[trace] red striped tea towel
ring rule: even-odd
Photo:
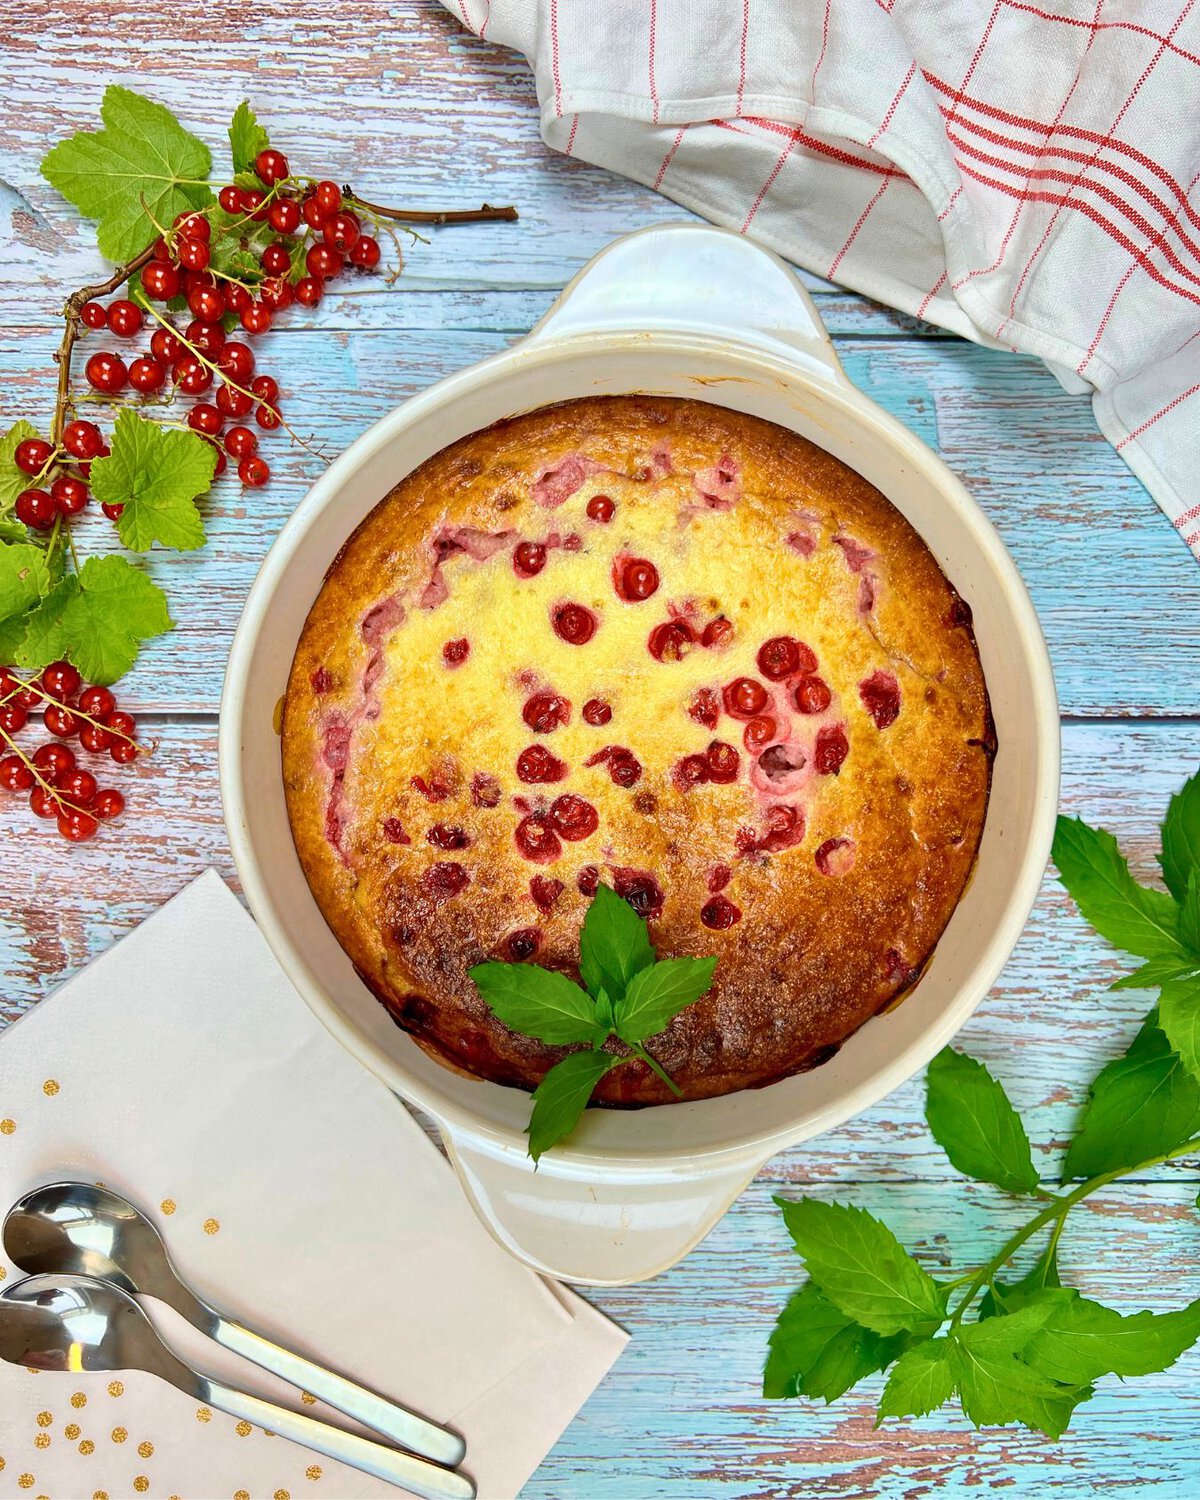
[[[711,220],[752,235],[807,269],[980,342],[1040,356],[1069,391],[1090,391],[1101,429],[1200,558],[1200,204],[1192,203],[1200,173],[1200,0],[751,0],[442,0],[472,31],[525,53],[536,75],[543,137],[551,146],[641,181]]]

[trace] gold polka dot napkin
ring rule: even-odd
[[[514,1496],[624,1347],[625,1336],[574,1294],[552,1286],[508,1257],[475,1219],[446,1163],[397,1100],[333,1041],[290,987],[252,921],[211,871],[0,1037],[0,1215],[22,1191],[63,1178],[102,1182],[133,1199],[156,1220],[180,1270],[221,1310],[269,1336],[463,1432],[469,1445],[466,1464],[484,1500]],[[0,1496],[31,1500],[343,1500],[397,1495],[395,1488],[195,1402],[149,1375],[33,1372],[0,1363]],[[351,1423],[275,1377],[211,1344],[169,1309],[146,1303],[159,1329],[185,1360],[228,1383],[325,1420]],[[23,1273],[0,1256],[0,1289]]]

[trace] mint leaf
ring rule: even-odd
[[[591,1049],[570,1054],[549,1070],[533,1094],[533,1110],[527,1130],[530,1156],[536,1161],[575,1127],[596,1085],[605,1074],[626,1060],[605,1052]]]
[[[675,1015],[692,1003],[711,987],[717,958],[696,959],[678,958],[658,962],[637,972],[630,981],[624,997],[614,1008],[617,1034],[622,1040],[631,1045],[656,1035],[664,1029]]]
[[[1141,886],[1135,882],[1113,836],[1104,830],[1092,828],[1080,820],[1058,816],[1052,854],[1061,878],[1086,920],[1116,947],[1145,958],[1171,957],[1181,952],[1178,934],[1178,910],[1170,895]]]
[[[213,200],[206,182],[211,165],[211,156],[204,143],[185,130],[167,108],[115,84],[107,87],[101,104],[102,131],[79,133],[53,147],[40,167],[46,179],[87,217],[98,221],[98,243],[101,254],[118,263],[133,258],[155,238],[158,225],[169,226],[180,212],[204,207]]]
[[[879,1402],[876,1426],[886,1416],[923,1416],[943,1405],[955,1392],[955,1367],[952,1358],[952,1342],[946,1338],[936,1338],[917,1345],[900,1356],[890,1372]]]
[[[1169,1043],[1191,1075],[1200,1080],[1200,977],[1166,982],[1161,987],[1158,1009],[1161,1028]]]
[[[1127,1316],[1081,1296],[1074,1290],[1060,1289],[1040,1294],[1050,1314],[1026,1348],[1022,1357],[1046,1376],[1073,1385],[1086,1385],[1106,1374],[1133,1377],[1164,1370],[1200,1337],[1200,1300],[1181,1310],[1159,1315],[1146,1311]]]
[[[90,483],[98,502],[125,506],[116,526],[122,542],[133,551],[145,552],[156,542],[176,550],[191,550],[204,544],[204,524],[193,500],[210,488],[216,463],[215,447],[193,432],[166,429],[126,408],[117,417],[111,440],[111,454],[93,461]]]
[[[1113,991],[1134,988],[1149,989],[1158,987],[1172,980],[1192,977],[1200,973],[1200,955],[1194,958],[1181,957],[1149,960],[1138,969],[1114,982],[1109,988]]]
[[[1182,1144],[1200,1129],[1200,1083],[1189,1073],[1159,1027],[1157,1009],[1151,1012],[1125,1055],[1104,1067],[1092,1085],[1078,1131],[1069,1148],[1064,1169],[1064,1177],[1089,1177],[1113,1170],[1135,1166]]]
[[[1200,960],[1200,869],[1194,868],[1189,873],[1187,890],[1182,900],[1179,922],[1179,932],[1180,938],[1185,947]]]
[[[951,1357],[964,1412],[976,1427],[1018,1422],[1056,1438],[1065,1430],[1075,1406],[1092,1395],[1090,1388],[1058,1384],[1016,1358],[1050,1316],[1048,1307],[1030,1306],[1013,1314],[959,1327],[954,1338]]]
[[[468,972],[495,1015],[511,1029],[552,1045],[602,1041],[609,1032],[598,1025],[596,1005],[587,993],[561,973],[537,966],[490,961],[474,966]]]
[[[228,132],[234,173],[251,170],[259,153],[268,148],[269,142],[266,130],[259,124],[248,101],[243,100],[237,107],[232,118]],[[263,190],[261,184],[257,184],[259,191]]]
[[[905,1335],[885,1338],[845,1317],[825,1296],[811,1279],[792,1295],[781,1312],[769,1340],[769,1353],[763,1377],[762,1395],[771,1400],[802,1395],[833,1402],[863,1378],[886,1366],[901,1351]]]
[[[580,967],[582,980],[593,995],[602,987],[607,990],[615,1007],[619,1004],[633,975],[655,963],[655,953],[650,941],[646,923],[608,886],[601,882],[584,918],[580,942]]]
[[[1160,858],[1165,883],[1177,901],[1183,902],[1187,890],[1189,873],[1200,868],[1200,770],[1171,798],[1162,828],[1162,850]]]
[[[1016,1282],[1008,1284],[993,1280],[980,1303],[980,1319],[1014,1312],[1036,1298],[1046,1289],[1060,1287],[1055,1244],[1053,1240],[1028,1274]]]
[[[1029,1141],[1022,1123],[1002,1087],[978,1061],[947,1047],[928,1065],[926,1119],[934,1136],[952,1163],[963,1174],[996,1185],[1011,1193],[1035,1192],[1040,1179],[1032,1163]]]
[[[776,1198],[791,1236],[810,1273],[830,1302],[849,1318],[875,1332],[887,1335],[908,1331],[927,1335],[935,1332],[944,1319],[948,1289],[939,1286],[904,1250],[886,1226],[862,1209],[810,1199],[790,1200]]]
[[[30,438],[38,437],[40,433],[27,421],[19,419],[0,440],[0,517],[6,518],[10,516],[17,497],[25,490],[34,486],[35,479],[18,468],[15,462],[15,452],[20,443]],[[25,528],[20,526],[20,536],[25,536]]]

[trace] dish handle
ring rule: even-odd
[[[452,1163],[472,1205],[492,1234],[510,1253],[543,1275],[581,1285],[617,1286],[648,1279],[675,1264],[707,1234],[759,1170],[766,1156],[726,1158],[718,1165],[675,1169],[665,1165],[642,1171],[605,1171],[567,1160],[555,1164],[553,1153],[543,1156],[536,1169],[529,1158],[490,1144],[475,1135],[464,1137],[442,1123],[442,1135]]]
[[[731,231],[704,224],[680,223],[649,227],[622,237],[595,256],[570,282],[544,317],[534,326],[526,343],[601,333],[610,335],[664,332],[714,338],[725,344],[742,343],[803,365],[810,374],[841,385],[847,382],[815,305],[793,270],[778,256]]]

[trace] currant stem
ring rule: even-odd
[[[518,222],[519,214],[515,206],[493,206],[486,204],[475,210],[421,210],[385,207],[373,203],[360,196],[348,184],[343,186],[343,195],[346,200],[377,216],[403,223],[421,223],[440,227],[450,225],[485,222]]]

